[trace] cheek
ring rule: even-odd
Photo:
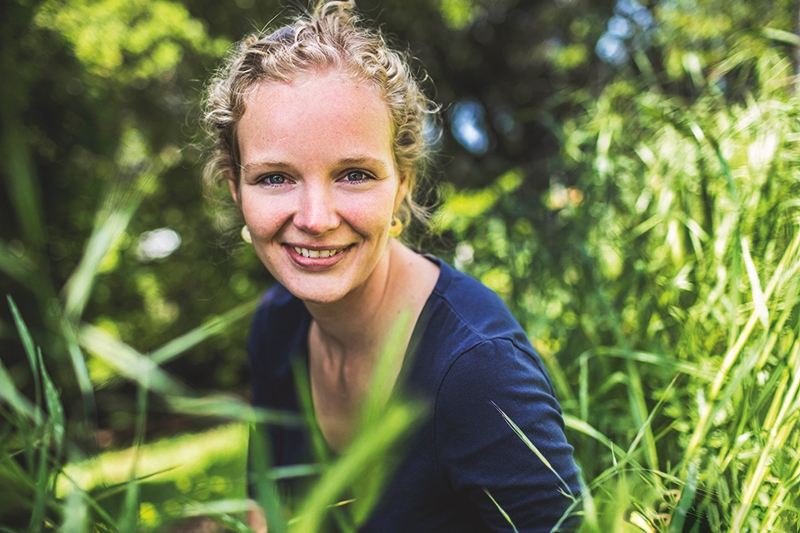
[[[393,213],[393,198],[387,195],[383,195],[370,198],[364,197],[352,199],[343,204],[340,212],[350,225],[355,228],[364,230],[366,232],[376,232],[388,227]]]
[[[242,215],[251,232],[255,232],[261,234],[268,232],[275,226],[280,226],[280,219],[288,216],[282,211],[280,202],[266,202],[262,200],[258,200],[247,195],[243,195],[241,206]]]

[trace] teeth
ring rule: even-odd
[[[311,250],[299,247],[293,247],[296,252],[304,257],[309,258],[328,258],[338,254],[344,250],[342,249],[320,250]]]

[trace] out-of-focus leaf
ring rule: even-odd
[[[42,414],[38,407],[33,404],[19,392],[6,368],[0,360],[0,398],[6,402],[17,412],[33,421],[42,419]]]
[[[104,361],[115,368],[122,375],[148,389],[167,396],[185,394],[185,388],[178,382],[164,371],[153,361],[126,344],[100,329],[90,325],[84,325],[80,332],[80,342],[85,348]]]
[[[45,367],[40,349],[38,355],[38,360],[44,387],[44,395],[49,417],[48,420],[48,427],[52,433],[54,444],[54,455],[57,460],[60,456],[63,448],[65,432],[65,414],[57,391]]]
[[[368,430],[359,434],[341,457],[332,464],[305,499],[297,515],[293,530],[299,533],[316,532],[329,510],[329,506],[337,502],[345,488],[354,484],[372,466],[382,462],[388,451],[413,425],[419,421],[425,410],[420,404],[392,402],[388,407],[383,417]]]
[[[209,338],[225,332],[230,325],[252,314],[258,304],[260,296],[242,304],[229,311],[206,322],[200,326],[169,342],[152,352],[151,357],[154,362],[162,364],[171,360]]]
[[[34,380],[35,392],[35,402],[37,406],[41,406],[41,382],[38,363],[37,365],[36,349],[32,338],[28,329],[21,316],[17,307],[12,298],[8,294],[7,299],[15,321],[16,326],[28,360]]]
[[[136,180],[123,179],[119,182],[128,184],[120,191],[114,188],[105,202],[112,206],[106,214],[99,218],[89,239],[80,262],[64,286],[65,300],[65,315],[76,324],[85,307],[92,289],[102,261],[108,252],[120,238],[142,200],[148,187],[143,185],[136,187]],[[155,168],[151,167],[145,171],[139,181],[150,182],[154,181]]]
[[[9,101],[4,101],[1,108],[3,121],[0,152],[2,159],[10,197],[22,229],[28,242],[37,252],[43,249],[45,241],[44,220],[36,178],[29,148],[25,141],[27,137],[25,129],[15,110],[9,109],[13,104]]]
[[[749,244],[747,238],[743,237],[741,240],[741,245],[743,254],[743,258],[750,283],[752,296],[757,315],[762,325],[765,329],[769,329],[769,315],[764,294],[761,287],[757,271],[750,252]]]
[[[37,288],[43,281],[40,276],[34,265],[27,261],[24,257],[20,257],[11,252],[8,247],[8,244],[0,240],[0,270],[20,283],[32,289]]]
[[[525,434],[502,410],[502,409],[493,402],[491,402],[492,404],[512,430],[539,459],[545,466],[549,470],[556,476],[563,486],[564,490],[562,492],[567,495],[573,500],[576,499],[570,487],[553,467],[547,459],[530,440]]]
[[[677,506],[673,512],[669,524],[669,533],[679,533],[683,531],[683,527],[685,522],[686,516],[692,504],[698,485],[698,469],[696,464],[690,463],[688,469],[688,475]]]
[[[234,396],[219,394],[204,395],[200,397],[194,397],[183,395],[170,394],[164,398],[173,411],[196,416],[211,416],[233,421],[248,423],[264,423],[297,426],[302,425],[303,421],[302,417],[294,414],[271,410],[262,409],[253,407]]]

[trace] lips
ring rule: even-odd
[[[283,247],[294,264],[304,270],[309,271],[325,271],[333,267],[343,260],[351,246],[327,247],[315,246],[317,247],[309,247],[292,244],[284,244]]]
[[[301,255],[306,258],[329,258],[339,254],[344,251],[344,248],[332,249],[310,249],[297,246],[292,246],[292,249],[299,255]]]

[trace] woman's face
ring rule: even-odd
[[[267,82],[256,86],[245,100],[245,113],[238,126],[238,140],[242,167],[238,186],[230,179],[232,193],[238,201],[251,234],[255,250],[271,274],[293,294],[304,301],[322,303],[338,301],[362,285],[385,256],[391,220],[406,192],[406,179],[398,175],[392,152],[392,128],[388,107],[375,87],[355,81],[336,70],[302,75],[291,82]]]

